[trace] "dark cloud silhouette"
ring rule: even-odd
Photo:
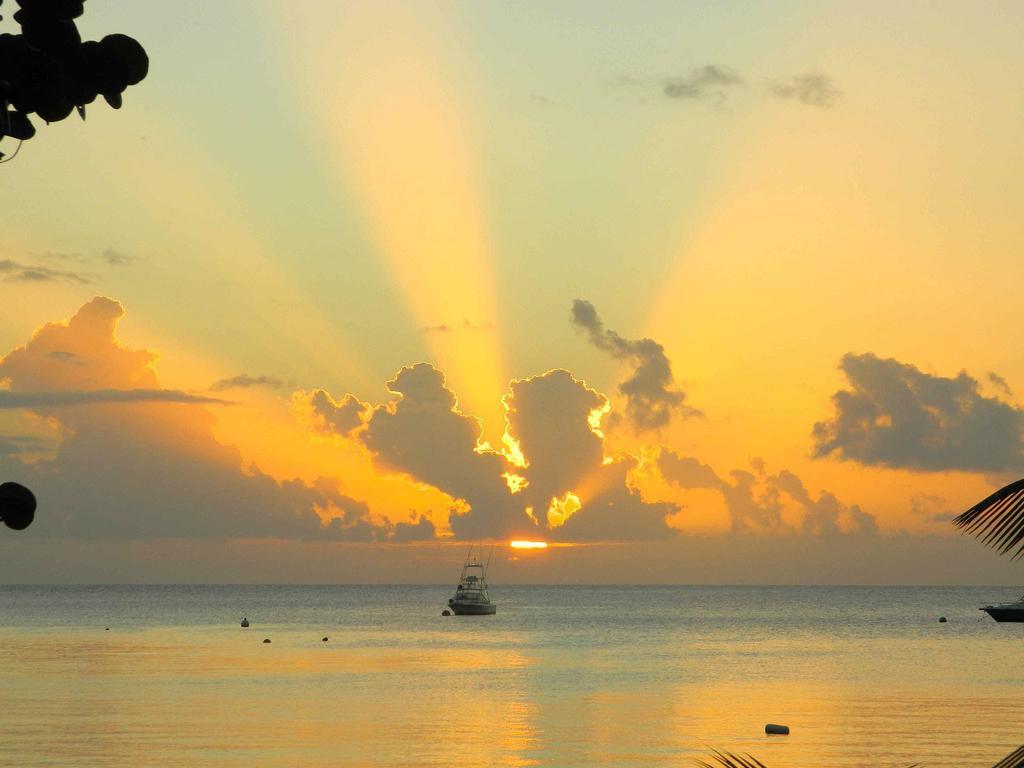
[[[600,468],[604,459],[603,439],[592,428],[590,419],[608,407],[608,401],[604,396],[577,380],[566,370],[556,369],[539,376],[523,380],[513,380],[503,401],[506,409],[507,431],[516,441],[529,465],[516,471],[528,481],[524,494],[538,514],[544,514],[552,497],[560,497],[578,487],[595,471]]]
[[[1012,397],[1013,393],[1006,379],[995,372],[990,371],[986,373],[988,381],[1007,396]]]
[[[911,496],[911,511],[916,515],[931,523],[949,524],[960,513],[949,508],[945,498],[935,495],[918,493]]]
[[[335,434],[347,436],[362,425],[365,417],[369,415],[369,405],[360,401],[351,394],[345,395],[340,402],[335,402],[325,390],[316,390],[311,393],[303,396],[310,406],[317,430],[326,434]]]
[[[637,463],[629,456],[605,457],[603,437],[594,431],[608,407],[607,398],[575,378],[566,370],[557,369],[528,379],[512,381],[504,399],[508,435],[515,440],[528,465],[515,471],[528,482],[520,493],[540,522],[548,524],[554,537],[583,540],[629,540],[665,537],[676,534],[665,522],[665,517],[679,510],[674,505],[644,502],[639,492],[628,485],[628,473]],[[560,527],[552,527],[549,515],[553,500],[565,498],[571,492],[580,505]]]
[[[671,77],[661,80],[662,94],[670,99],[683,100],[710,99],[720,103],[726,99],[728,90],[744,84],[744,80],[730,68],[712,64],[708,64],[693,70],[686,76]]]
[[[35,490],[46,513],[30,529],[32,535],[77,538],[265,538],[369,541],[388,537],[389,529],[372,521],[367,505],[344,494],[335,480],[323,478],[311,484],[298,480],[279,482],[252,466],[244,466],[238,449],[218,442],[213,433],[215,418],[208,408],[194,403],[168,402],[153,367],[157,355],[149,350],[125,348],[116,341],[115,326],[124,313],[119,302],[98,297],[82,307],[69,322],[43,325],[28,343],[0,359],[0,378],[8,381],[7,403],[18,397],[22,407],[29,406],[55,421],[64,437],[53,458],[27,464],[10,455],[0,456],[0,476],[19,478]],[[55,351],[68,352],[84,364],[69,366]],[[71,401],[92,403],[89,408],[55,408]]]
[[[55,269],[43,266],[26,264],[9,259],[0,259],[0,273],[5,281],[20,282],[51,282],[60,281],[81,284],[90,284],[94,279],[88,274],[71,271]]]
[[[667,426],[675,414],[686,416],[700,415],[699,411],[685,403],[686,394],[677,387],[672,375],[671,364],[660,344],[649,338],[635,340],[625,339],[614,331],[605,329],[592,303],[577,298],[573,303],[570,318],[573,325],[579,330],[585,331],[593,345],[618,359],[630,362],[634,367],[632,375],[618,386],[618,390],[626,399],[626,416],[632,426],[640,432]]]
[[[376,464],[382,469],[404,473],[433,486],[468,505],[468,511],[457,510],[449,519],[452,530],[458,538],[481,538],[521,533],[535,528],[519,501],[510,494],[504,475],[510,468],[504,455],[480,446],[481,428],[479,419],[461,411],[454,392],[447,387],[442,373],[428,364],[422,363],[401,370],[386,386],[396,397],[391,402],[374,408],[358,438],[372,452]]]
[[[769,88],[769,93],[778,98],[788,100],[794,100],[806,105],[826,109],[835,105],[842,97],[842,91],[837,88],[829,77],[824,75],[811,73],[794,76],[772,84]]]
[[[236,376],[216,381],[210,385],[209,390],[217,392],[235,389],[246,389],[260,387],[275,389],[280,389],[284,387],[284,382],[277,378],[264,375],[255,377],[244,373]]]
[[[756,530],[780,529],[783,525],[782,514],[787,499],[796,504],[802,513],[802,534],[810,536],[827,537],[847,533],[871,535],[878,532],[874,516],[865,512],[857,505],[845,506],[831,493],[825,490],[815,499],[797,475],[785,469],[775,474],[766,473],[763,462],[753,461],[756,474],[743,470],[732,470],[728,480],[722,478],[709,466],[692,457],[683,456],[671,450],[663,449],[658,456],[658,468],[665,480],[683,489],[708,489],[718,491],[722,496],[730,517],[731,528],[734,533]]]
[[[914,366],[869,354],[846,354],[839,363],[850,387],[833,394],[834,415],[828,420],[814,424],[814,457],[834,456],[864,464],[925,471],[957,470],[987,472],[1018,470],[1024,465],[1024,410],[996,397],[984,397],[979,392],[979,382],[963,371],[954,378],[947,378],[923,372]]]
[[[127,389],[123,390],[107,389],[77,390],[23,391],[15,392],[0,390],[0,409],[28,408],[33,409],[46,409],[67,406],[79,406],[100,404],[154,402],[189,404],[228,404],[225,400],[197,395],[176,390],[154,389]]]
[[[517,448],[510,455],[482,445],[480,420],[460,410],[455,393],[446,386],[442,372],[423,363],[402,369],[387,386],[396,398],[361,414],[359,421],[365,428],[355,429],[354,420],[332,421],[332,398],[320,390],[308,399],[321,416],[321,427],[336,434],[352,436],[369,450],[378,470],[401,473],[438,489],[457,500],[448,520],[457,539],[539,535],[584,540],[629,540],[676,535],[664,519],[678,509],[672,504],[645,502],[637,490],[629,486],[628,475],[637,462],[629,456],[605,457],[603,439],[595,429],[607,406],[607,398],[560,369],[527,379],[512,381],[503,401],[506,409],[506,440]],[[341,403],[359,403],[349,394]]]
[[[602,466],[593,480],[585,485],[580,497],[581,508],[566,520],[563,526],[552,530],[552,536],[558,539],[582,541],[592,540],[627,541],[673,538],[679,533],[667,524],[666,518],[680,510],[674,503],[644,501],[639,491],[628,484],[628,472],[636,466],[636,461],[630,457],[619,457],[609,464]],[[596,486],[596,490],[588,494],[591,485]]]
[[[62,252],[50,251],[32,254],[36,258],[52,261],[83,264],[100,262],[108,266],[125,266],[138,260],[138,257],[127,254],[112,247],[108,247],[98,254],[86,254],[75,252]]]
[[[51,443],[37,436],[31,435],[0,435],[0,455],[12,455],[47,450],[52,447]]]
[[[117,250],[109,246],[100,254],[100,258],[107,264],[113,266],[124,266],[132,263],[136,261],[137,257]]]
[[[54,350],[48,353],[51,358],[67,362],[73,362],[79,359],[77,357],[74,353],[62,350]]]
[[[487,330],[493,327],[493,324],[487,322],[483,323],[475,323],[465,318],[462,323],[457,325],[451,325],[446,323],[430,326],[424,326],[420,328],[421,332],[429,334],[435,334],[439,333],[444,334],[453,333],[460,330],[471,331],[476,331]]]
[[[400,522],[395,524],[392,535],[391,540],[397,543],[411,542],[416,541],[426,541],[435,538],[436,530],[434,525],[428,517],[420,515],[415,523],[408,523]]]

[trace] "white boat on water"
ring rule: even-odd
[[[490,560],[490,553],[485,564],[478,556],[474,556],[471,548],[464,563],[461,576],[454,596],[448,600],[448,605],[455,615],[492,615],[496,613],[496,605],[492,603],[489,597],[486,578]]]
[[[980,609],[985,612],[998,622],[1024,622],[1024,595],[1016,601],[986,606]]]

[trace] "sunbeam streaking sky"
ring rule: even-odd
[[[81,540],[235,539],[280,554],[280,579],[299,572],[303,554],[328,547],[399,567],[408,580],[432,579],[452,542],[494,542],[522,581],[621,579],[630,558],[659,553],[668,580],[693,579],[772,580],[779,552],[806,548],[816,555],[779,578],[871,582],[1013,580],[1009,571],[954,535],[949,518],[1024,471],[1024,360],[1015,345],[1024,327],[1014,311],[1022,268],[1018,204],[1024,161],[1017,129],[1024,115],[1016,78],[1024,11],[1012,6],[915,7],[879,4],[594,4],[248,2],[94,5],[79,23],[84,37],[119,28],[145,42],[151,74],[127,93],[121,111],[90,104],[87,119],[43,125],[14,161],[0,166],[0,303],[0,475],[33,483],[43,506],[31,542],[56,558],[72,548],[86,580],[110,575],[79,548]],[[751,566],[721,567],[713,556],[740,541]],[[358,580],[358,567],[341,564],[323,579]]]

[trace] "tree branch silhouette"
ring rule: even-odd
[[[101,94],[111,107],[118,109],[122,106],[122,95],[128,86],[141,82],[148,73],[149,59],[141,44],[127,35],[111,34],[98,41],[82,41],[74,20],[83,14],[85,0],[14,0],[19,7],[12,18],[21,26],[22,34],[0,34],[0,140],[7,136],[22,141],[33,138],[37,130],[28,116],[34,114],[48,123],[64,120],[75,110],[84,121],[87,106]]]

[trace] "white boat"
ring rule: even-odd
[[[492,615],[496,613],[496,606],[489,598],[486,576],[490,560],[490,553],[485,565],[478,556],[474,556],[471,547],[463,567],[461,576],[454,596],[448,600],[448,605],[455,615]]]
[[[1024,622],[1024,595],[1015,602],[991,605],[981,608],[981,610],[987,613],[997,622]]]

